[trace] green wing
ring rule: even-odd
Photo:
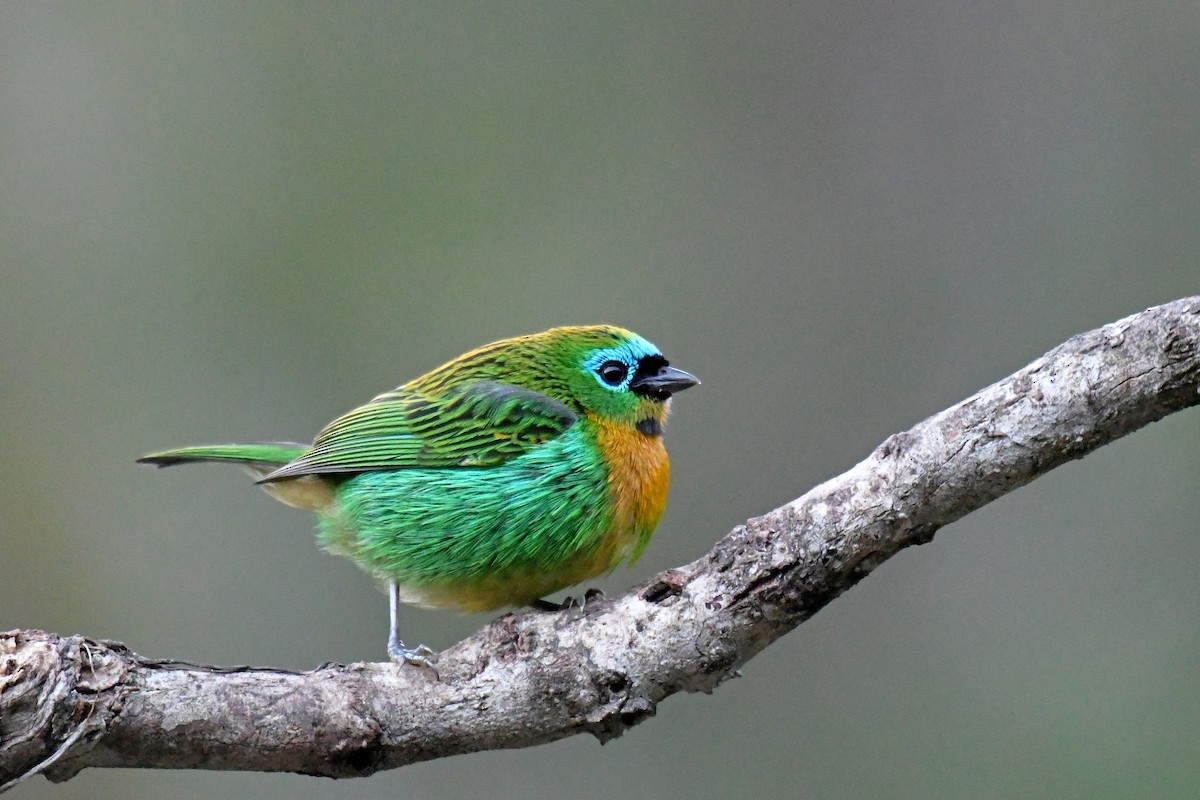
[[[384,394],[330,423],[317,437],[311,449],[259,481],[267,482],[309,474],[348,473],[421,467],[428,468],[483,467],[500,464],[545,441],[557,437],[574,423],[577,415],[564,404],[534,390],[488,381],[481,381],[454,388],[435,398],[402,388]]]

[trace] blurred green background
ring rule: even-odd
[[[311,519],[262,495],[235,469],[148,470],[132,462],[150,449],[217,441],[308,438],[337,414],[481,342],[559,324],[610,321],[641,331],[705,384],[679,398],[668,434],[675,478],[669,510],[645,559],[600,583],[611,592],[700,555],[735,523],[785,502],[865,456],[879,441],[1018,368],[1074,333],[1200,289],[1200,4],[1183,2],[854,3],[319,4],[22,3],[4,6],[0,39],[0,625],[115,638],[150,656],[296,667],[383,657],[387,603],[364,574],[313,546]],[[340,783],[294,776],[91,770],[60,787],[35,779],[21,797],[490,798],[1093,798],[1194,796],[1200,778],[1200,539],[1197,534],[1200,414],[1189,410],[1058,471],[941,532],[932,545],[904,552],[710,696],[672,697],[649,722],[603,748],[585,737],[525,751],[483,753]],[[489,619],[413,610],[406,617],[410,639],[444,648]]]

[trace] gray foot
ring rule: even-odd
[[[409,664],[431,670],[434,674],[435,678],[439,678],[438,672],[435,665],[435,653],[428,645],[421,644],[414,648],[406,648],[401,640],[389,641],[388,648],[388,654],[391,661],[400,664]]]
[[[441,679],[434,664],[435,652],[429,647],[423,644],[413,648],[406,648],[400,637],[398,621],[399,614],[400,592],[397,584],[394,580],[389,582],[390,618],[390,630],[387,649],[388,655],[393,662],[403,665],[407,663],[416,666],[426,668],[433,672],[436,681]]]

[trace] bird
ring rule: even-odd
[[[636,333],[611,325],[566,326],[497,341],[470,351],[338,417],[323,428],[311,444],[272,442],[185,447],[147,454],[137,462],[161,467],[192,462],[236,463],[247,469],[266,492],[288,505],[316,512],[318,544],[331,553],[347,556],[386,587],[390,608],[389,659],[435,670],[435,652],[426,645],[406,646],[399,632],[399,604],[483,612],[506,607],[559,608],[543,598],[640,558],[665,510],[671,468],[662,438],[672,395],[700,383],[696,376],[672,366],[657,347]]]

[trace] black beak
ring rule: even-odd
[[[628,386],[636,394],[652,397],[659,400],[665,400],[675,393],[701,383],[696,377],[686,372],[667,365],[662,365],[652,372],[642,374],[640,369]]]

